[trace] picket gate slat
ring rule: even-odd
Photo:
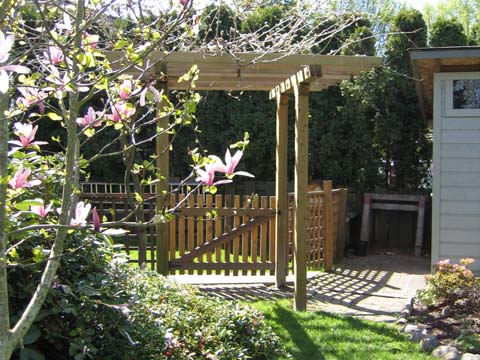
[[[210,242],[213,238],[214,234],[213,233],[213,220],[211,219],[207,219],[206,228],[206,236],[205,241],[206,243]],[[207,194],[206,197],[206,202],[207,208],[212,208],[213,202],[213,197],[211,194]],[[207,263],[212,263],[212,254],[210,251],[206,253]],[[209,275],[213,274],[211,269],[207,269],[207,274]]]
[[[233,262],[235,263],[239,263],[240,245],[240,240],[241,238],[242,237],[238,236],[234,238],[233,243]],[[236,215],[234,215],[233,220],[233,227],[236,228],[240,225],[240,220],[241,222],[240,216]],[[240,207],[240,196],[238,195],[234,195],[234,208],[237,209]],[[238,276],[238,270],[233,270],[233,276]]]

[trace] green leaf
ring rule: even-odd
[[[213,195],[217,193],[217,187],[215,186],[206,186],[205,188],[205,192],[208,192]]]
[[[158,214],[153,217],[152,220],[155,224],[162,223],[167,223],[173,219],[176,216],[170,213],[166,213],[164,214]]]
[[[20,360],[45,360],[45,356],[37,350],[32,348],[24,348],[20,350]]]
[[[23,211],[28,211],[30,208],[30,206],[40,206],[44,205],[43,201],[39,199],[33,199],[35,200],[30,199],[28,200],[24,200],[15,204],[15,208],[18,210]]]
[[[15,259],[19,257],[17,256],[19,256],[17,251],[16,248],[12,248],[12,250],[8,253],[8,257],[9,255],[10,257]]]
[[[33,343],[39,339],[41,335],[41,332],[38,326],[34,325],[32,325],[23,339],[23,343],[24,345],[28,345]]]
[[[115,44],[114,48],[115,50],[119,50],[123,48],[128,46],[129,45],[129,41],[125,39],[119,39]]]
[[[47,112],[47,115],[51,120],[56,121],[60,121],[64,119],[59,115],[58,114],[53,112],[49,112],[48,114]]]
[[[44,259],[43,247],[42,246],[38,246],[32,249],[33,261],[36,263],[42,262]]]
[[[85,359],[85,354],[84,356],[83,352],[81,353],[77,353],[74,357],[75,360],[81,360]]]
[[[90,138],[91,137],[95,134],[95,129],[93,128],[89,128],[85,130],[84,133],[86,136],[86,137]]]

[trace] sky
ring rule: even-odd
[[[405,0],[406,4],[416,9],[421,10],[423,9],[424,5],[428,3],[429,4],[434,5],[438,3],[438,0]]]

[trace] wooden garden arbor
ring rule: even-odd
[[[179,78],[190,70],[192,65],[198,65],[199,77],[196,81],[196,90],[250,91],[268,91],[271,99],[275,99],[277,103],[276,142],[276,196],[277,200],[275,262],[276,285],[280,287],[285,284],[287,272],[287,227],[288,205],[287,177],[288,100],[290,92],[295,95],[295,190],[294,205],[295,209],[294,254],[295,288],[295,309],[306,310],[306,252],[305,245],[307,234],[306,217],[308,166],[308,122],[309,92],[319,91],[381,64],[381,59],[376,57],[354,56],[300,55],[269,54],[265,55],[248,53],[232,55],[228,54],[214,56],[202,53],[183,53],[175,52],[168,54],[154,52],[138,71],[144,79],[161,79],[163,90],[187,90],[190,84],[186,82],[178,82]],[[168,145],[168,134],[163,134],[157,138],[157,165],[166,179],[157,186],[157,191],[161,194],[168,189],[169,161],[168,151],[161,151]],[[157,270],[167,275],[168,227],[161,223],[157,229]],[[167,128],[168,119],[159,119],[158,130]],[[164,197],[158,196],[157,208],[164,208]],[[120,55],[112,54],[111,58],[114,64],[116,58],[120,61]],[[159,113],[164,105],[159,103]]]

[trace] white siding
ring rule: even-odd
[[[471,268],[480,274],[480,117],[446,116],[446,92],[448,79],[470,76],[480,79],[480,73],[473,73],[469,75],[464,73],[444,73],[435,75],[434,114],[434,153],[433,166],[434,170],[432,236],[432,263],[448,258],[455,262],[464,257],[472,257],[476,260]]]

